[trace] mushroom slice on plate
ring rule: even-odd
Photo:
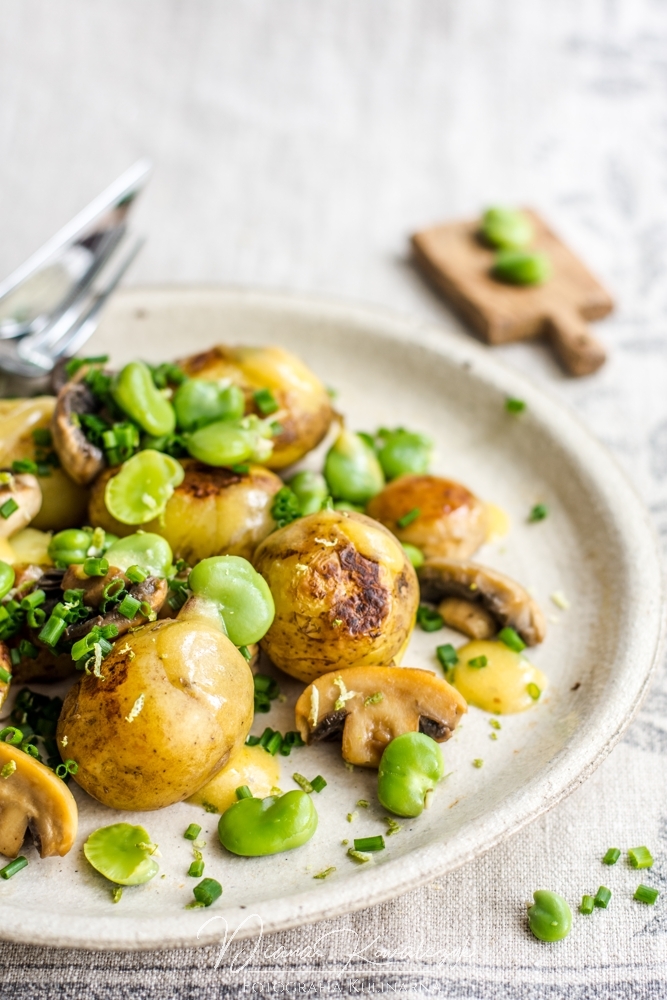
[[[131,619],[121,614],[116,603],[113,609],[79,623],[68,626],[63,636],[66,641],[75,641],[89,633],[94,626],[114,625],[118,630],[118,637],[135,628],[155,619],[165,603],[168,593],[168,581],[160,577],[150,576],[140,583],[128,586],[128,595],[141,603],[141,607]],[[98,607],[103,597],[104,587],[116,579],[127,586],[130,582],[118,568],[111,567],[104,578],[86,578],[80,567],[70,566],[63,581],[63,589],[84,589],[83,602],[89,606]]]
[[[17,857],[26,833],[29,828],[41,857],[63,856],[72,848],[76,837],[78,818],[76,802],[66,784],[52,771],[27,753],[5,742],[0,742],[0,853],[8,857]]]
[[[0,537],[9,538],[27,526],[40,510],[42,502],[42,494],[37,478],[33,475],[28,473],[14,474],[3,471],[0,484],[0,512],[5,511],[0,518]]]
[[[406,732],[423,732],[440,743],[449,738],[467,708],[464,698],[447,682],[429,671],[415,668],[362,666],[325,674],[308,686],[298,699],[295,710],[296,726],[304,740],[309,743],[342,737],[342,756],[348,762],[355,765],[378,768],[384,748],[391,740]]]
[[[76,483],[85,486],[92,482],[105,466],[103,451],[87,439],[80,425],[79,414],[94,413],[97,409],[96,400],[89,388],[81,382],[68,382],[61,390],[58,396],[51,424],[51,428],[54,446],[63,468]]]
[[[481,640],[492,638],[498,630],[494,617],[482,606],[467,599],[449,597],[441,601],[438,606],[438,610],[447,626],[474,639]]]
[[[439,558],[426,561],[418,571],[422,599],[436,604],[453,597],[469,603],[471,608],[480,607],[491,616],[499,630],[505,627],[512,627],[529,647],[543,642],[546,632],[544,617],[538,605],[523,587],[507,576],[497,571],[470,561]],[[461,629],[466,634],[473,634]]]

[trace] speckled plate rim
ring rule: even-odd
[[[314,326],[323,319],[353,326],[373,336],[416,343],[463,368],[490,390],[525,400],[537,425],[546,426],[570,458],[584,465],[618,528],[619,545],[641,568],[642,587],[632,594],[636,610],[646,615],[640,641],[633,646],[633,664],[623,684],[609,689],[603,712],[597,711],[595,728],[580,727],[570,744],[520,790],[504,799],[502,806],[457,833],[369,871],[360,871],[354,880],[318,886],[317,890],[262,902],[247,908],[234,907],[202,916],[201,925],[185,924],[181,913],[148,920],[129,917],[114,931],[96,939],[88,917],[70,917],[56,925],[35,906],[10,925],[0,916],[0,940],[93,950],[142,950],[202,946],[268,934],[338,916],[384,902],[472,861],[546,812],[584,783],[620,739],[644,698],[664,647],[666,628],[663,577],[657,537],[646,508],[620,466],[569,409],[523,375],[507,366],[486,348],[458,332],[374,307],[295,294],[197,286],[133,287],[117,296],[142,308],[165,300],[205,300],[228,308],[234,306],[312,318]]]

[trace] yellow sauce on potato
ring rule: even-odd
[[[509,532],[510,526],[510,522],[509,517],[505,511],[497,505],[490,503],[485,503],[486,513],[487,535],[486,541],[490,542],[506,536]]]
[[[186,801],[201,806],[208,811],[222,813],[237,801],[236,789],[244,785],[248,786],[255,797],[264,798],[279,784],[280,768],[276,758],[259,746],[243,746],[212,780]]]
[[[457,649],[458,662],[455,668],[452,683],[469,703],[494,714],[511,714],[524,711],[534,706],[540,698],[533,697],[537,692],[529,685],[535,685],[541,694],[547,686],[547,677],[529,661],[523,653],[516,653],[499,641],[485,640],[474,640]],[[484,658],[488,661],[485,666],[471,666],[469,661],[478,661]]]

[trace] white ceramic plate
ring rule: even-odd
[[[124,814],[122,819],[145,824],[160,848],[163,877],[125,893],[119,905],[111,905],[109,884],[84,861],[80,846],[92,830],[121,817],[79,793],[80,825],[77,845],[66,858],[41,861],[29,846],[29,867],[0,887],[0,937],[23,942],[88,948],[148,949],[211,943],[236,930],[241,937],[291,927],[377,903],[464,864],[528,823],[583,782],[619,738],[644,694],[659,650],[661,634],[661,577],[655,540],[645,510],[613,460],[568,411],[468,339],[376,311],[315,300],[247,292],[141,289],[118,295],[90,347],[93,354],[107,349],[118,362],[139,355],[149,360],[174,358],[219,342],[276,343],[295,351],[339,394],[337,403],[354,429],[404,425],[432,434],[438,449],[434,470],[460,480],[507,512],[513,525],[507,538],[484,549],[477,558],[509,573],[528,587],[547,613],[550,632],[531,658],[550,677],[549,693],[533,711],[503,719],[498,741],[489,741],[488,716],[473,708],[444,751],[449,778],[439,787],[431,808],[415,821],[406,820],[371,864],[359,866],[347,858],[341,839],[384,832],[383,811],[376,802],[376,772],[346,771],[336,744],[307,748],[281,759],[283,789],[292,788],[292,771],[324,775],[329,785],[315,800],[321,822],[314,838],[301,850],[265,859],[241,859],[226,854],[217,842],[215,817],[185,803],[151,814]],[[189,822],[200,822],[206,834],[206,873],[224,884],[224,896],[209,910],[185,911],[194,881],[186,876],[192,845],[181,836]],[[454,633],[415,633],[404,664],[435,669],[435,644],[462,639]],[[288,701],[258,718],[253,731],[294,728],[292,706],[301,686],[287,677],[280,680]],[[540,500],[548,503],[550,517],[539,524],[526,524],[527,511]],[[518,419],[504,412],[507,395],[525,399],[528,408]],[[345,818],[360,797],[372,803],[351,826]],[[562,612],[549,599],[556,590],[568,596],[570,608]],[[323,882],[312,876],[332,864],[336,872]],[[485,766],[475,770],[471,760],[482,757]]]

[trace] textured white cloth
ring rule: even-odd
[[[139,155],[153,156],[157,171],[136,213],[149,241],[130,277],[136,283],[201,282],[286,288],[364,300],[452,324],[452,318],[407,262],[407,235],[424,224],[477,211],[491,201],[539,207],[615,292],[619,311],[597,329],[611,350],[610,362],[595,376],[578,382],[565,378],[542,345],[507,346],[498,353],[570,403],[620,460],[667,534],[667,5],[659,0],[290,0],[57,0],[4,0],[0,8],[0,274],[7,273]],[[107,955],[0,946],[0,994],[5,998],[174,997],[394,994],[464,998],[658,998],[667,995],[667,681],[663,673],[627,736],[585,786],[522,833],[451,876],[380,907],[245,946],[246,966],[239,950]],[[615,890],[609,909],[576,920],[574,933],[557,947],[540,944],[526,931],[523,903],[539,885],[556,888],[574,902],[603,882]],[[658,859],[648,881],[666,892],[653,909],[631,901],[639,877],[621,864],[605,870],[599,860],[607,847],[647,843]]]

